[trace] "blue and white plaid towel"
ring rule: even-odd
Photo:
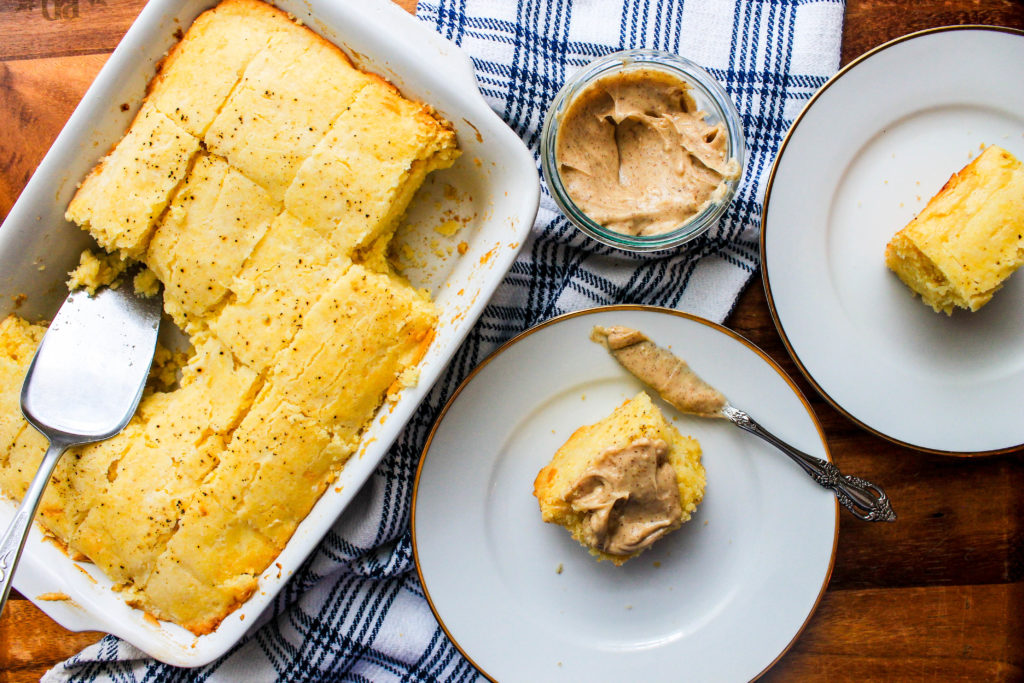
[[[740,291],[758,266],[758,231],[765,178],[787,128],[812,94],[837,70],[844,5],[840,0],[485,0],[433,0],[420,2],[417,15],[472,56],[480,86],[489,103],[537,154],[541,122],[551,100],[569,74],[596,57],[624,48],[654,48],[676,52],[700,64],[726,86],[742,117],[749,157],[748,176],[719,227],[682,250],[659,258],[638,257],[603,246],[581,235],[558,213],[546,190],[531,237],[462,349],[354,503],[247,636],[222,660],[197,670],[180,670],[151,661],[135,648],[110,636],[49,672],[45,681],[155,681],[202,680],[467,681],[482,678],[450,643],[431,614],[414,570],[409,525],[412,484],[420,450],[435,417],[460,380],[492,350],[515,334],[557,314],[602,304],[641,303],[673,307],[721,322],[729,313]]]

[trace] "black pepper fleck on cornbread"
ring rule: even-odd
[[[122,140],[84,180],[66,213],[110,252],[145,263],[163,284],[165,309],[190,338],[193,348],[177,386],[167,388],[167,364],[157,372],[131,424],[114,439],[72,451],[61,461],[41,507],[40,520],[72,553],[85,555],[103,569],[130,604],[203,635],[256,591],[258,579],[360,443],[361,435],[385,397],[410,383],[432,337],[438,317],[430,301],[389,269],[381,255],[418,186],[430,171],[451,165],[457,155],[453,130],[427,106],[407,100],[381,78],[355,69],[339,49],[259,0],[227,0],[199,17],[162,64],[138,115]],[[22,420],[18,408],[19,385],[43,330],[11,316],[0,326],[0,485],[8,496],[21,497],[45,449],[44,439]]]

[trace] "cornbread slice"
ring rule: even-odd
[[[167,422],[172,434],[197,434],[196,445],[203,436],[213,433],[227,435],[237,426],[250,407],[262,384],[259,374],[251,368],[239,363],[225,346],[214,336],[206,333],[193,336],[195,350],[183,368],[179,387],[161,400],[158,395],[144,397],[138,412],[148,425],[159,427],[162,422]],[[150,432],[150,438],[154,440],[159,432]]]
[[[224,159],[203,153],[195,163],[185,182],[154,233],[145,256],[145,261],[165,287],[165,299],[176,305],[168,307],[171,312],[179,310],[197,319],[219,302],[227,294],[229,286],[278,213],[279,207],[264,190],[228,165]]]
[[[681,516],[661,533],[673,530],[689,520],[703,498],[705,485],[705,472],[701,462],[700,444],[693,438],[681,435],[677,429],[667,421],[646,393],[642,392],[621,405],[607,417],[594,424],[578,428],[556,452],[550,463],[540,470],[534,482],[534,494],[538,500],[544,521],[565,526],[575,539],[601,560],[609,560],[618,566],[639,554],[646,547],[624,554],[608,554],[587,541],[593,537],[592,529],[601,513],[591,514],[574,503],[572,494],[604,454],[639,443],[660,441],[667,445],[667,460],[674,472]]]
[[[294,406],[280,400],[280,395],[272,385],[267,385],[238,429],[214,476],[203,491],[219,501],[223,507],[270,539],[279,551],[353,452],[352,444],[339,442],[323,423],[305,416]],[[287,487],[280,486],[282,480],[293,484]],[[265,567],[273,556],[266,558]]]
[[[149,99],[159,110],[197,138],[202,138],[254,57],[269,45],[272,36],[282,33],[303,34],[305,30],[293,22],[281,11],[268,4],[254,0],[225,0],[214,8],[198,17],[182,40],[177,43],[160,65],[156,76],[151,83]]]
[[[155,108],[148,100],[142,107],[125,135],[108,155],[103,158],[84,180],[68,207],[65,217],[88,231],[105,250],[135,257],[144,251],[156,221],[168,203],[174,191],[185,177],[190,164],[200,147],[200,141]]]
[[[437,320],[434,308],[424,296],[392,276],[374,273],[355,263],[323,295],[304,317],[302,326],[288,347],[279,354],[268,378],[283,401],[296,406],[304,416],[329,424],[341,442],[356,442],[361,432],[404,369],[419,362],[431,340]]]
[[[280,202],[301,164],[327,132],[331,124],[355,98],[359,90],[374,79],[353,67],[348,59],[339,49],[310,32],[298,35],[289,32],[275,35],[267,49],[259,53],[248,66],[241,81],[211,125],[204,139],[210,150],[228,159],[231,165],[262,186]]]
[[[230,284],[232,296],[217,316],[209,321],[210,329],[231,351],[239,361],[259,372],[265,370],[279,351],[291,341],[299,322],[330,283],[340,278],[351,263],[346,257],[338,257],[333,246],[315,231],[305,226],[287,212],[279,214],[240,272]]]
[[[131,591],[130,603],[183,626],[198,635],[211,632],[223,618],[250,597],[258,586],[257,578],[280,550],[244,520],[222,507],[214,497],[199,494],[181,519],[179,528],[157,560],[144,586]]]
[[[888,243],[885,254],[886,264],[909,287],[937,312],[951,314],[954,306],[975,311],[985,305],[1004,282],[1024,261],[1024,171],[1020,162],[1006,150],[993,145],[951,178],[918,215]]]
[[[110,479],[118,461],[132,446],[139,435],[139,426],[136,421],[112,439],[68,450],[57,464],[39,506],[38,518],[49,531],[63,542],[69,545],[75,530],[91,509],[105,499]],[[40,434],[30,427],[20,435],[12,454],[12,470],[23,472],[25,489],[37,471],[48,444]]]
[[[177,529],[181,516],[192,503],[197,488],[217,464],[224,445],[222,438],[216,435],[210,436],[197,445],[172,442],[154,442],[147,433],[124,451],[120,460],[112,465],[111,474],[112,480],[70,537],[72,547],[86,555],[116,583],[144,583],[148,578],[156,561]]]
[[[352,104],[337,119],[300,168],[285,196],[287,210],[318,230],[346,254],[365,246],[387,231],[393,231],[416,191],[430,171],[450,166],[458,154],[453,130],[439,122],[424,105],[406,100],[389,84],[375,81],[362,88]]]

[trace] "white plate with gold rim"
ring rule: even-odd
[[[543,523],[532,490],[534,476],[575,429],[601,419],[643,387],[588,337],[593,325],[621,324],[637,328],[683,357],[702,376],[783,439],[818,457],[829,457],[821,430],[807,402],[779,367],[746,340],[718,325],[667,309],[621,305],[558,317],[518,336],[482,363],[457,391],[438,419],[421,459],[414,496],[412,532],[418,572],[435,615],[456,646],[486,675],[495,680],[647,680],[683,673],[688,680],[750,680],[771,666],[789,647],[808,620],[827,585],[836,548],[838,507],[833,494],[819,486],[782,454],[725,421],[684,416],[654,399],[680,430],[700,440],[707,477],[706,497],[691,521],[621,568],[594,560],[562,527]]]
[[[1024,88],[1020,87],[1020,65],[1024,63],[1024,32],[976,26],[945,28],[919,33],[888,43],[847,66],[814,96],[792,127],[781,148],[767,186],[761,240],[764,283],[776,324],[794,360],[823,396],[854,421],[884,438],[918,449],[952,455],[979,455],[1011,450],[1024,443],[1024,274],[1013,275],[987,306],[974,313],[958,310],[948,317],[921,303],[884,265],[884,245],[937,193],[944,183],[989,144],[998,144],[1024,160]]]

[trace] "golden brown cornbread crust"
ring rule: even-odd
[[[377,258],[364,261],[360,255],[372,244],[384,248],[427,172],[451,165],[458,154],[452,127],[425,105],[408,100],[381,77],[358,71],[338,48],[259,0],[226,0],[200,17],[163,61],[127,134],[83,181],[66,215],[91,233],[105,250],[148,266],[164,285],[164,309],[189,337],[193,347],[176,386],[166,387],[170,365],[158,369],[131,424],[114,439],[70,451],[61,461],[40,507],[40,522],[73,553],[96,562],[130,604],[203,635],[254,593],[260,577],[361,442],[362,434],[385,398],[409,384],[434,334],[438,315],[432,303]],[[44,450],[45,440],[20,417],[17,391],[43,330],[11,316],[0,326],[0,489],[20,499]],[[75,284],[90,286],[103,270],[81,267]]]
[[[886,247],[885,258],[887,266],[909,287],[936,311],[951,313],[954,306],[975,311],[987,303],[1010,275],[1024,263],[1024,169],[1015,156],[994,144],[948,180],[917,217],[895,235]]]
[[[611,555],[589,546],[583,539],[582,525],[584,521],[584,514],[573,509],[566,498],[571,488],[598,455],[607,449],[624,447],[641,438],[665,440],[669,447],[668,458],[676,473],[682,511],[681,524],[689,520],[703,498],[706,480],[701,458],[701,448],[696,439],[683,435],[667,421],[644,391],[615,409],[609,416],[594,424],[579,427],[555,453],[550,463],[540,470],[534,482],[534,495],[538,499],[543,521],[562,525],[599,560],[607,560],[619,565],[640,554],[642,550],[625,556]]]

